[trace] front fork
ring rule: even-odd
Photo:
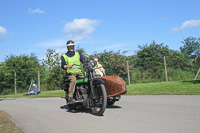
[[[94,99],[94,92],[93,83],[93,79],[91,75],[92,75],[90,71],[89,73],[89,77],[88,78],[90,87],[90,91],[92,99]]]
[[[90,91],[92,99],[95,99],[96,98],[94,94],[94,89],[92,81],[91,80],[89,81],[90,85],[90,89],[91,93]]]

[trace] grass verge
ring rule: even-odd
[[[0,111],[0,133],[23,133],[23,131],[15,125],[11,119],[11,117],[7,114],[2,111]]]
[[[16,94],[15,96],[15,94],[9,95],[0,95],[0,98],[14,98],[29,97],[61,97],[65,96],[65,92],[62,90],[58,90],[54,91],[43,91],[36,96],[34,95],[25,95],[25,93]]]
[[[189,81],[181,81],[165,82],[147,83],[135,84],[127,85],[127,94],[125,95],[200,95],[200,80],[193,80]],[[25,94],[7,95],[0,95],[0,98],[11,98],[30,97],[61,97],[65,96],[65,92],[62,90],[58,90],[54,91],[43,91],[36,96],[34,95],[28,95],[22,96]]]
[[[193,80],[189,81],[182,81],[164,82],[150,83],[136,84],[132,84],[127,86],[127,94],[130,95],[199,95],[200,93],[200,80]]]

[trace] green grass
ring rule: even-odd
[[[25,93],[18,94],[14,95],[16,94],[10,95],[0,95],[0,98],[13,98],[28,97],[64,97],[65,96],[65,92],[62,90],[57,90],[55,91],[43,91],[36,96],[34,95],[26,95],[24,96]]]
[[[181,81],[165,82],[147,83],[135,84],[127,85],[127,94],[125,95],[200,95],[200,80],[193,80],[189,81]],[[26,93],[21,94],[11,95],[0,95],[0,98],[11,98],[30,97],[63,97],[65,96],[65,92],[62,90],[57,90],[55,91],[43,91],[36,96],[34,95],[30,95],[22,96]]]
[[[148,83],[136,84],[132,84],[127,86],[127,94],[130,95],[199,95],[200,93],[200,80],[195,80],[190,81],[180,81],[166,82]]]

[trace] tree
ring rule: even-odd
[[[163,70],[163,59],[164,55],[167,55],[169,50],[168,51],[168,46],[163,46],[163,44],[156,44],[156,43],[154,40],[150,45],[144,44],[146,45],[140,45],[138,46],[139,50],[137,53],[136,68],[137,66],[141,73],[146,74],[148,78],[153,77],[151,78],[156,78],[160,76]]]
[[[84,49],[79,47],[80,46],[77,46],[76,51],[83,55],[84,53],[85,55],[85,50]]]
[[[14,91],[14,76],[13,71],[14,69],[17,75],[17,88],[21,91],[23,92],[26,91],[30,84],[31,79],[37,79],[37,72],[36,67],[39,67],[39,65],[37,57],[32,52],[31,56],[25,55],[15,56],[13,55],[7,56],[5,62],[1,63],[1,69],[0,74],[4,77],[0,78],[1,86],[0,84],[1,90],[0,88],[1,92],[0,93],[6,94],[13,93]]]
[[[181,42],[185,45],[182,47],[180,47],[181,52],[186,54],[188,57],[188,59],[193,60],[190,62],[192,62],[194,66],[193,68],[196,70],[197,68],[199,69],[195,77],[196,80],[198,74],[200,70],[199,55],[200,57],[200,37],[198,38],[193,37],[189,37],[185,39],[183,39],[185,40]]]
[[[198,38],[193,37],[189,37],[185,39],[183,39],[185,40],[181,42],[185,45],[181,47],[180,48],[180,49],[182,53],[186,53],[186,55],[190,56],[194,55],[195,56],[200,55],[200,38],[196,39]]]
[[[192,66],[191,65],[190,60],[188,59],[186,54],[182,53],[179,51],[177,51],[169,49],[168,56],[167,54],[166,60],[167,58],[167,63],[168,67],[170,67],[176,69],[186,70],[190,70]]]
[[[60,83],[62,79],[63,74],[63,70],[61,68],[61,59],[59,53],[56,53],[55,50],[51,49],[48,49],[46,55],[45,59],[43,59],[43,63],[42,61],[45,70],[44,71],[44,75],[43,75],[44,77],[43,82],[45,83],[45,87],[48,89],[55,89],[60,88]]]
[[[200,71],[200,56],[196,56],[196,58],[191,61],[193,63],[199,67],[199,68],[194,79],[195,81]]]
[[[106,74],[109,75],[117,75],[121,77],[125,80],[126,80],[127,76],[127,69],[126,58],[125,53],[128,51],[122,51],[122,53],[119,49],[117,52],[112,51],[108,51],[108,53],[105,49],[103,53],[95,53],[94,55],[99,57],[99,61],[105,69],[106,70]]]
[[[6,84],[5,79],[5,73],[4,68],[5,62],[1,62],[3,63],[0,63],[0,95],[2,93]]]

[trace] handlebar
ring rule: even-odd
[[[72,66],[79,66],[83,67],[81,66],[88,68],[95,70],[93,69],[99,69],[101,67],[97,67],[97,63],[96,65],[95,61],[91,60],[90,62],[86,62],[82,65],[72,64]]]
[[[84,65],[80,65],[74,64],[71,66],[82,66]]]

